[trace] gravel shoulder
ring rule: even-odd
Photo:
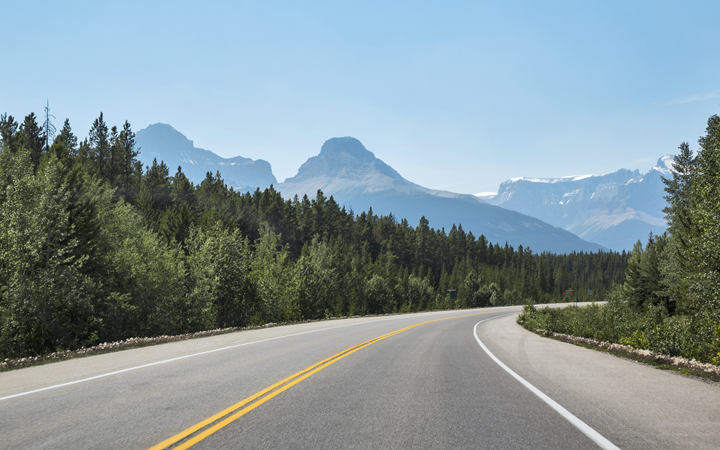
[[[718,449],[717,425],[720,421],[720,385],[694,377],[686,377],[674,372],[662,370],[641,363],[539,336],[524,329],[515,322],[517,314],[488,321],[478,327],[478,336],[497,357],[524,378],[622,449],[679,448]]]

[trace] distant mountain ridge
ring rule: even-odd
[[[596,251],[609,248],[621,250],[618,239],[634,243],[639,232],[649,224],[661,232],[660,223],[665,221],[644,205],[633,208],[630,199],[622,205],[603,210],[603,205],[598,206],[583,221],[569,220],[578,215],[575,211],[567,212],[568,204],[577,203],[584,197],[576,192],[544,193],[544,198],[561,196],[561,200],[523,202],[518,200],[536,195],[517,188],[528,183],[566,187],[578,182],[593,183],[585,180],[601,177],[606,181],[617,177],[616,183],[636,183],[643,188],[647,183],[639,172],[621,171],[606,175],[556,179],[514,179],[502,184],[499,195],[488,197],[489,202],[477,196],[425,188],[407,180],[352,137],[332,138],[324,143],[319,154],[308,159],[299,169],[297,175],[278,184],[268,161],[239,157],[223,158],[210,151],[195,147],[192,141],[169,125],[157,123],[137,132],[136,143],[140,151],[139,160],[145,165],[151,165],[153,160],[164,161],[172,176],[179,165],[192,183],[199,184],[209,172],[219,171],[226,183],[239,191],[251,191],[275,185],[285,198],[307,195],[313,198],[318,189],[334,197],[338,203],[359,212],[372,208],[375,214],[394,214],[397,219],[407,218],[412,227],[424,216],[428,219],[431,227],[448,231],[456,223],[477,236],[482,234],[493,243],[529,246],[535,252],[548,251],[559,253],[578,251]],[[612,195],[598,191],[598,199]],[[607,238],[615,232],[617,239]]]
[[[475,196],[428,189],[404,179],[400,174],[369,151],[356,139],[351,137],[331,138],[324,143],[319,154],[307,160],[300,168],[296,176],[287,179],[275,187],[286,198],[307,195],[312,198],[320,188],[327,196],[332,195],[338,203],[359,212],[366,211],[371,207],[376,214],[394,214],[397,219],[407,218],[411,226],[415,226],[423,215],[429,220],[430,226],[437,229],[444,227],[448,232],[453,224],[461,224],[466,232],[470,231],[477,236],[483,233],[490,242],[503,244],[507,241],[512,246],[524,245],[536,252],[549,251],[559,253],[578,251],[599,251],[602,246],[582,240],[571,233],[543,222],[535,218],[488,204]]]
[[[646,173],[624,169],[602,175],[591,175],[556,178],[514,178],[501,184],[497,196],[482,195],[491,204],[532,216],[569,231],[583,238],[617,251],[632,249],[634,243],[639,239],[644,241],[650,233],[661,234],[667,227],[662,210],[665,206],[663,177],[672,177],[673,156],[669,155],[660,158],[655,166]]]
[[[141,151],[138,158],[144,165],[149,166],[155,158],[159,162],[164,161],[172,175],[176,172],[178,165],[182,167],[183,172],[192,183],[199,184],[205,178],[208,171],[214,175],[216,171],[220,172],[222,177],[228,185],[239,191],[251,191],[257,188],[263,189],[277,182],[270,165],[267,161],[240,157],[223,158],[210,151],[194,147],[193,142],[187,138],[168,124],[156,123],[136,132],[136,142]]]

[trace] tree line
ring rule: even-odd
[[[613,252],[557,254],[535,254],[529,248],[492,242],[464,231],[460,223],[449,231],[432,228],[424,216],[414,228],[407,220],[366,211],[355,213],[318,191],[315,197],[285,199],[272,187],[252,192],[236,192],[215,172],[194,186],[178,167],[174,174],[161,160],[143,168],[130,124],[108,127],[102,114],[93,122],[86,139],[78,139],[67,120],[56,134],[47,109],[43,127],[32,112],[20,123],[6,113],[0,117],[0,357],[17,357],[135,337],[183,333],[208,329],[341,316],[561,301],[564,289],[594,290],[598,298],[622,279],[629,255]],[[447,293],[456,289],[456,299]]]

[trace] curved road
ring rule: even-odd
[[[600,448],[597,443],[501,367],[479,344],[480,340],[513,370],[529,380],[583,421],[588,429],[624,448],[658,448],[657,443],[631,430],[618,429],[607,414],[585,414],[598,406],[585,398],[586,389],[561,389],[544,375],[550,368],[543,369],[528,343],[537,339],[629,365],[643,367],[635,363],[545,339],[519,329],[507,314],[517,314],[520,308],[493,308],[339,320],[246,331],[95,356],[0,373],[0,448],[127,449],[178,448],[208,449],[231,448],[404,448],[571,449]],[[718,388],[689,380],[709,392],[717,397]]]

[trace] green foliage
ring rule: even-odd
[[[464,288],[467,300],[468,307],[482,307],[488,305],[490,298],[483,293],[487,292],[483,290],[483,281],[482,277],[475,274],[472,270],[466,277],[464,281]]]
[[[281,242],[281,236],[268,229],[260,229],[260,237],[255,244],[255,252],[250,266],[251,270],[250,274],[255,284],[260,306],[260,310],[254,318],[254,322],[261,323],[296,319],[301,317],[302,310],[305,305],[304,300],[312,301],[312,298],[306,298],[303,291],[298,292],[292,288],[300,290],[303,286],[301,281],[291,282],[293,277],[292,268],[287,249]],[[295,275],[296,281],[298,276],[296,271]],[[313,282],[310,277],[309,285]]]
[[[698,328],[698,323],[681,316],[669,316],[663,307],[653,306],[639,313],[629,302],[625,301],[622,291],[618,289],[610,295],[607,305],[592,305],[581,308],[570,307],[561,309],[553,308],[537,309],[531,305],[525,306],[524,310],[518,318],[518,323],[532,331],[541,331],[547,334],[559,333],[588,338],[604,342],[617,343],[640,349],[646,349],[658,354],[683,357],[718,364],[718,352],[720,352],[720,328],[718,324],[705,323],[702,329]]]
[[[132,206],[122,201],[113,202],[112,191],[107,189],[98,193],[100,230],[99,247],[103,255],[97,275],[102,280],[103,290],[107,295],[107,301],[100,300],[103,322],[109,335],[116,339],[137,336],[147,336],[181,332],[186,329],[184,314],[187,310],[184,296],[185,271],[180,248],[166,245],[158,235],[144,227],[143,219]]]
[[[503,305],[515,305],[522,304],[523,300],[521,294],[515,289],[512,290],[506,289],[503,295]]]
[[[648,306],[660,306],[669,314],[673,314],[676,307],[676,301],[671,292],[673,286],[676,281],[665,277],[671,275],[666,264],[663,270],[663,258],[667,257],[666,248],[670,239],[667,234],[660,236],[650,235],[645,251],[639,241],[636,243],[629,259],[623,289],[623,293],[634,308],[639,311]]]
[[[709,119],[706,134],[699,139],[700,151],[694,156],[687,143],[681,144],[679,153],[674,159],[673,178],[665,179],[668,206],[664,209],[670,226],[667,233],[661,236],[650,235],[644,251],[639,240],[629,258],[623,286],[613,291],[606,306],[594,306],[581,309],[570,308],[563,310],[538,310],[527,308],[517,321],[528,328],[568,334],[624,344],[662,354],[692,358],[720,365],[720,201],[720,117],[715,115]]]
[[[670,224],[669,230],[674,239],[674,260],[680,280],[675,280],[673,294],[680,294],[681,308],[689,314],[700,316],[704,314],[716,322],[720,321],[720,205],[717,200],[720,196],[720,117],[715,115],[709,118],[705,136],[699,138],[700,150],[695,157],[685,142],[680,147],[680,154],[675,157],[675,173],[672,179],[666,181],[668,206],[665,210]]]
[[[18,124],[12,116],[8,116],[7,113],[0,115],[0,132],[1,146],[6,148],[10,151],[13,152],[17,151],[19,137],[17,134]]]
[[[42,128],[38,123],[34,113],[30,113],[21,125],[18,133],[19,141],[19,146],[28,152],[33,166],[36,170],[45,151],[46,138]]]
[[[247,193],[234,192],[218,174],[209,173],[199,185],[193,185],[178,167],[174,176],[162,160],[144,169],[137,159],[134,134],[128,122],[121,127],[107,125],[101,112],[90,128],[87,139],[78,141],[67,120],[48,149],[51,137],[44,135],[33,113],[20,125],[8,114],[0,115],[0,247],[0,357],[13,357],[90,345],[96,342],[227,327],[352,315],[558,301],[563,288],[592,289],[601,297],[612,283],[621,282],[628,256],[616,253],[533,254],[528,248],[494,244],[465,232],[460,224],[447,231],[433,228],[424,217],[416,227],[391,215],[377,216],[371,209],[355,214],[318,190],[315,196],[286,200],[272,187]],[[682,290],[675,284],[660,288],[677,297]],[[671,273],[674,269],[661,261],[654,266],[661,273]],[[458,292],[454,301],[445,292],[451,288]]]
[[[339,278],[333,253],[328,243],[322,240],[316,235],[295,265],[294,291],[296,298],[296,304],[303,319],[316,319],[330,316],[338,294],[337,290]]]
[[[405,286],[405,290],[401,294],[402,304],[405,311],[418,311],[428,309],[433,301],[434,291],[428,279],[426,278],[421,278],[410,275]]]
[[[201,329],[245,326],[261,310],[256,292],[255,283],[251,276],[250,270],[252,258],[251,251],[248,241],[240,235],[238,230],[231,232],[217,224],[208,230],[196,228],[191,231],[187,246],[189,254],[187,258],[188,276],[187,311],[185,315],[189,329]]]
[[[365,290],[365,296],[367,304],[367,313],[372,314],[395,312],[395,307],[393,299],[393,294],[386,280],[381,275],[373,275],[372,278],[366,281]]]
[[[0,150],[0,178],[3,182],[0,206],[0,354],[19,355],[53,351],[57,348],[68,348],[94,341],[97,322],[89,296],[94,288],[92,281],[82,273],[83,258],[75,257],[74,250],[78,243],[73,237],[69,214],[65,208],[68,197],[68,190],[62,179],[59,163],[53,158],[35,176],[29,151],[22,148],[14,153],[5,147]]]

